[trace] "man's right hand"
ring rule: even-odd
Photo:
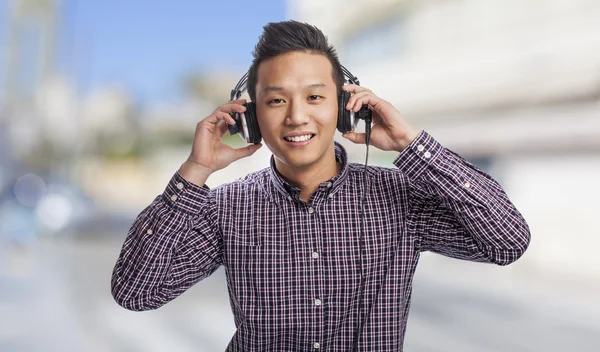
[[[251,155],[263,145],[259,143],[251,145],[241,148],[235,149],[222,142],[222,138],[228,129],[228,124],[236,124],[230,113],[237,112],[242,113],[247,109],[244,107],[245,99],[239,100],[234,100],[220,106],[210,115],[197,124],[191,154],[178,171],[182,177],[191,182],[200,186],[204,185],[210,174],[226,167],[233,162],[237,160]]]

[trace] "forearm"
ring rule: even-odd
[[[172,180],[163,194],[156,198],[153,203],[140,213],[131,227],[113,271],[112,282],[112,293],[115,300],[126,309],[141,310],[156,309],[179,295],[200,279],[211,274],[219,264],[218,244],[210,240],[210,236],[204,237],[212,232],[208,219],[199,219],[203,215],[195,208],[203,203],[197,194],[193,199],[186,195],[185,187],[178,188],[184,183],[179,180]],[[198,255],[189,255],[195,251],[199,251]],[[201,234],[196,231],[199,227]]]
[[[113,271],[112,282],[112,293],[115,300],[125,308],[133,310],[144,310],[157,308],[163,304],[164,299],[162,295],[161,288],[169,274],[169,264],[172,259],[173,248],[176,244],[178,237],[185,235],[183,226],[172,227],[165,223],[165,219],[161,218],[161,214],[168,216],[168,211],[162,203],[160,196],[147,208],[139,215],[129,231]],[[160,229],[169,228],[167,233]]]
[[[426,133],[422,133],[399,157],[395,162],[398,167],[403,170],[415,185],[416,193],[427,194],[427,197],[436,198],[442,201],[440,205],[448,209],[457,223],[464,231],[457,230],[457,237],[462,233],[472,238],[470,252],[477,251],[482,253],[492,262],[499,264],[508,264],[519,258],[529,245],[530,235],[527,223],[509,199],[500,185],[491,177],[449,150],[444,148]],[[449,242],[453,240],[443,239]],[[465,243],[469,242],[467,237]]]

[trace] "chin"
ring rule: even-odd
[[[319,159],[319,155],[314,152],[310,152],[288,151],[282,150],[278,155],[280,160],[290,167],[297,168],[304,168],[314,163]]]
[[[269,148],[277,159],[278,159],[286,165],[291,168],[300,169],[305,168],[315,163],[320,158],[322,153],[319,152],[319,148],[309,148],[302,150],[297,150],[291,149],[285,145],[277,145],[277,148]]]
[[[298,169],[302,169],[314,164],[318,159],[317,157],[312,157],[304,156],[306,157],[298,158],[288,158],[284,160],[286,164],[293,168]]]

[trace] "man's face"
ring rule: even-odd
[[[333,157],[333,138],[337,123],[337,89],[332,76],[332,65],[325,55],[302,52],[292,52],[272,58],[261,63],[258,68],[256,94],[257,119],[264,142],[274,155],[279,166],[291,169],[305,169],[325,161],[329,155]]]

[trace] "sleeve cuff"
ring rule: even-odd
[[[397,156],[393,163],[397,167],[410,179],[415,179],[420,177],[438,157],[443,151],[443,146],[424,130]]]
[[[201,187],[188,181],[179,174],[179,172],[176,172],[167,185],[162,195],[165,202],[167,204],[172,208],[190,215],[197,215],[205,204],[210,191],[209,187],[205,185]]]

